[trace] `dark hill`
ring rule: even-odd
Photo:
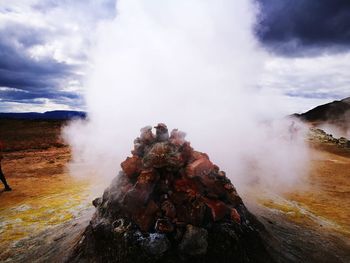
[[[349,122],[350,120],[350,97],[344,99],[339,101],[335,101],[322,105],[316,107],[304,113],[300,114],[295,114],[295,116],[300,118],[305,121],[312,122],[328,122],[332,123]]]

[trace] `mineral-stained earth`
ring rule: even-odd
[[[175,129],[169,134],[165,124],[160,123],[156,127],[156,134],[152,134],[152,126],[142,128],[140,137],[135,140],[133,154],[121,163],[122,170],[105,191],[102,197],[95,199],[93,203],[97,209],[68,262],[76,262],[273,262],[262,241],[261,235],[264,231],[264,227],[246,208],[230,181],[219,167],[212,163],[207,154],[195,151],[185,139],[185,133]]]
[[[4,142],[5,147],[2,168],[13,191],[5,192],[0,184],[0,262],[69,262],[70,257],[77,261],[79,254],[82,262],[87,261],[87,253],[82,251],[84,240],[82,242],[83,232],[88,239],[88,227],[92,215],[96,210],[90,201],[101,195],[110,182],[98,182],[93,169],[88,171],[92,178],[76,178],[65,168],[71,157],[71,148],[60,139],[61,129],[67,124],[63,121],[31,120],[8,120],[0,119],[0,140]],[[238,190],[245,204],[264,226],[265,230],[251,220],[262,238],[265,245],[275,261],[283,263],[305,262],[318,263],[350,263],[350,149],[344,139],[333,137],[319,130],[311,130],[309,143],[310,157],[310,170],[299,184],[284,193],[269,192],[256,186],[247,190],[239,188]],[[236,246],[219,255],[231,262],[237,262]],[[216,240],[223,242],[229,238],[218,231]],[[208,229],[207,252],[213,243]],[[134,247],[138,254],[143,250]],[[250,242],[247,250],[255,244]],[[220,261],[218,256],[212,262]],[[124,221],[128,227],[129,221]],[[91,262],[96,257],[91,257]],[[136,222],[133,227],[137,228]],[[143,231],[137,230],[144,235]],[[92,222],[97,222],[95,218]]]

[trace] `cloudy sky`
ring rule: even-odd
[[[91,66],[88,57],[89,48],[93,45],[95,29],[98,23],[111,19],[116,16],[114,0],[0,0],[0,112],[19,111],[41,111],[60,109],[69,109],[84,110],[84,76]],[[350,0],[257,0],[260,6],[260,13],[255,31],[256,37],[269,54],[260,84],[263,88],[282,93],[292,112],[300,112],[322,103],[350,96]]]

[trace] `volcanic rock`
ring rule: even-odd
[[[310,128],[308,136],[309,141],[319,143],[332,144],[342,148],[350,148],[350,141],[346,138],[344,137],[336,138],[331,134],[327,134],[324,130],[317,128]]]
[[[208,233],[206,229],[197,227],[192,225],[187,225],[185,234],[184,235],[179,245],[179,249],[184,255],[197,256],[201,255],[205,255],[207,251],[208,243],[207,238],[208,240]]]
[[[142,129],[140,137],[135,139],[131,158],[127,157],[125,161],[121,163],[122,170],[100,197],[92,201],[97,210],[70,257],[69,262],[217,262],[272,262],[260,236],[264,231],[263,227],[244,205],[236,190],[224,172],[211,162],[207,154],[195,151],[185,139],[185,133],[174,129],[169,136],[168,130],[165,124],[161,123],[155,127],[156,131],[155,136],[150,125]]]

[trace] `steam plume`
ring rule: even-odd
[[[238,187],[249,182],[265,182],[273,187],[277,184],[291,185],[304,169],[306,157],[306,148],[300,136],[290,139],[288,128],[290,122],[282,120],[271,122],[265,120],[280,118],[280,105],[272,96],[257,88],[260,75],[266,55],[259,47],[252,31],[258,9],[250,0],[224,0],[212,1],[195,0],[163,1],[119,0],[117,4],[117,15],[114,20],[101,24],[97,33],[97,44],[91,52],[91,60],[94,66],[87,80],[86,100],[89,117],[88,122],[74,122],[65,129],[64,134],[73,149],[73,160],[70,166],[72,173],[78,175],[94,174],[99,177],[113,178],[120,168],[119,164],[130,152],[133,140],[141,127],[162,122],[166,123],[170,129],[178,128],[187,132],[187,138],[196,149],[209,153],[214,162],[218,164]]]

